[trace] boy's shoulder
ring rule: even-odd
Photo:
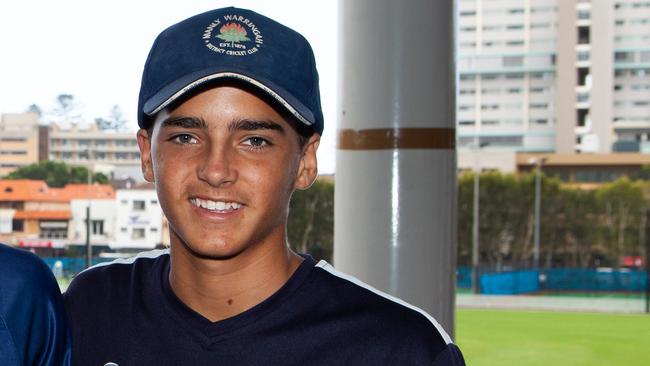
[[[463,365],[462,356],[444,329],[433,317],[423,310],[400,299],[379,290],[354,277],[337,270],[325,261],[319,261],[315,267],[315,282],[320,285],[311,285],[315,292],[324,291],[318,297],[320,302],[319,308],[326,312],[330,309],[332,314],[320,314],[336,320],[339,329],[349,329],[351,334],[361,335],[376,344],[392,350],[396,359],[417,359],[428,362],[435,360],[449,360],[440,364]]]
[[[41,296],[44,294],[50,294],[58,291],[58,286],[51,271],[42,259],[30,252],[0,244],[0,276],[4,281],[0,285],[13,287],[24,295],[29,293],[33,293]]]
[[[93,293],[95,298],[101,298],[102,294],[107,295],[115,295],[115,292],[126,291],[130,292],[134,289],[130,287],[141,285],[143,281],[158,277],[155,275],[160,272],[169,262],[169,249],[155,250],[140,253],[130,258],[123,258],[95,265],[79,273],[72,281],[64,294],[66,302],[74,301],[78,295],[87,299],[86,293]]]

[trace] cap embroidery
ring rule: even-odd
[[[207,48],[217,53],[232,56],[244,56],[252,54],[258,51],[263,43],[263,37],[258,27],[250,19],[237,15],[225,15],[209,24],[204,31],[202,38]],[[213,36],[217,28],[219,33]],[[249,31],[251,35],[249,38]]]

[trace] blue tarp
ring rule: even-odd
[[[480,276],[480,288],[482,294],[501,295],[518,294],[529,293],[539,291],[539,271],[530,270],[528,271],[517,271],[485,274]]]
[[[610,270],[582,269],[549,269],[543,271],[546,277],[544,282],[541,287],[544,290],[592,291],[644,291],[646,284],[646,275],[645,271],[635,270]]]
[[[645,290],[646,282],[646,271],[623,269],[618,270],[610,269],[587,269],[556,268],[552,269],[546,269],[539,272],[531,270],[485,273],[480,276],[481,294],[518,294],[539,291],[603,291],[640,292]],[[459,266],[457,270],[457,288],[471,288],[471,267]]]

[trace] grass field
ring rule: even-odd
[[[650,366],[650,315],[631,315],[588,313],[538,312],[491,310],[457,309],[456,332],[456,342],[462,350],[468,365],[475,366],[507,365],[530,366],[536,365],[545,366],[614,366],[618,365],[633,366]]]

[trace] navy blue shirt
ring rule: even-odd
[[[170,260],[168,251],[152,251],[133,259],[96,266],[80,274],[64,294],[72,325],[74,346],[73,365],[104,365],[112,361],[120,366],[137,365],[438,365],[465,365],[460,352],[440,326],[429,315],[337,271],[324,261],[317,263],[308,256],[284,286],[263,302],[240,314],[224,320],[212,322],[192,310],[179,300],[172,291],[168,279]]]
[[[70,365],[70,336],[63,306],[63,302],[59,287],[49,267],[34,254],[0,244],[0,366],[34,365],[53,366]]]

